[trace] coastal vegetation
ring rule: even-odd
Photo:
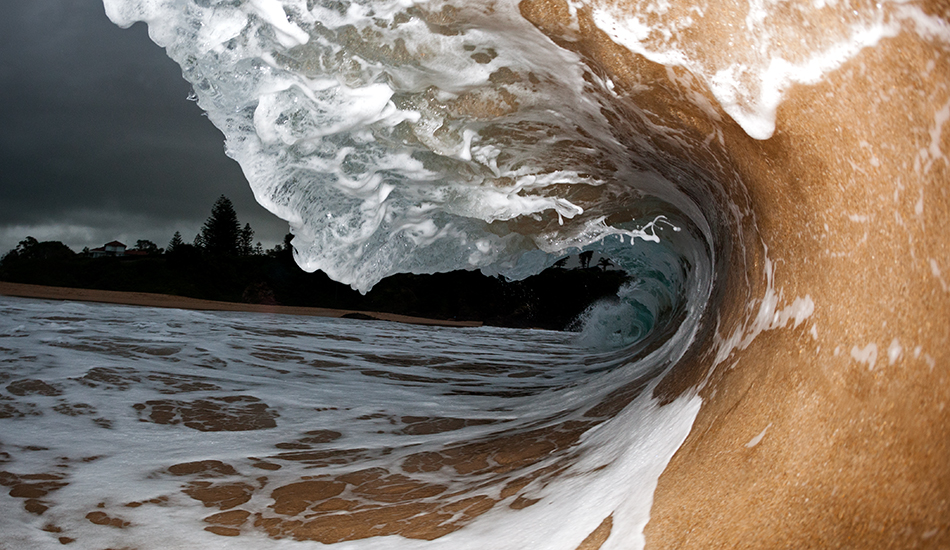
[[[593,302],[611,297],[628,278],[625,272],[611,268],[610,260],[603,258],[592,268],[590,255],[581,255],[576,269],[568,269],[566,260],[539,274],[519,282],[468,271],[426,275],[398,274],[383,280],[364,296],[320,272],[306,273],[294,263],[290,234],[272,249],[264,250],[260,243],[252,244],[254,232],[248,223],[242,227],[230,201],[222,195],[214,204],[211,214],[191,244],[186,242],[177,231],[164,249],[147,240],[141,240],[122,254],[105,253],[105,248],[76,253],[63,243],[27,237],[0,259],[0,281],[77,288],[158,293],[220,301],[378,311],[438,319],[477,321],[496,326],[527,327],[563,330]]]

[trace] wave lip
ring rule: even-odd
[[[627,220],[624,227],[605,222],[606,206],[596,198],[607,186],[635,201],[634,191],[616,183],[620,177],[648,180],[654,172],[622,160],[624,149],[603,111],[610,99],[607,82],[592,94],[585,79],[593,76],[574,54],[560,48],[508,7],[447,7],[439,12],[392,3],[345,4],[263,1],[243,4],[175,2],[126,2],[107,0],[107,15],[123,26],[140,19],[149,23],[150,35],[179,63],[211,120],[225,133],[228,153],[241,164],[259,202],[292,225],[297,262],[307,270],[321,270],[364,291],[384,276],[397,272],[428,272],[478,268],[519,278],[540,270],[568,251],[581,248],[611,234],[656,241],[655,219]]]

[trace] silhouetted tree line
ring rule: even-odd
[[[563,269],[564,263],[522,281],[510,281],[470,271],[428,275],[398,274],[383,280],[365,296],[319,272],[306,274],[293,260],[292,235],[288,234],[282,243],[265,252],[259,243],[252,245],[253,231],[248,223],[242,229],[230,200],[223,196],[216,201],[210,216],[190,245],[176,232],[164,251],[148,240],[138,240],[134,249],[146,252],[135,256],[93,258],[90,254],[77,254],[59,241],[40,242],[29,236],[0,259],[0,280],[64,287],[159,293],[223,301],[381,311],[433,318],[483,321],[489,325],[564,329],[593,301],[614,295],[628,277],[622,270],[607,271],[609,260],[600,262],[601,269],[589,267],[590,255],[581,260],[582,269]]]

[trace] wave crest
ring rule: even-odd
[[[651,189],[635,182],[657,177],[629,154],[615,128],[610,83],[598,80],[576,55],[560,48],[506,4],[473,7],[442,4],[440,8],[396,2],[314,2],[263,0],[238,4],[208,1],[133,2],[108,0],[106,13],[119,24],[147,21],[151,35],[181,66],[211,120],[225,133],[228,153],[241,165],[260,203],[291,224],[297,261],[305,270],[320,270],[365,292],[384,276],[399,272],[421,273],[476,268],[518,279],[537,272],[571,249],[580,249],[613,233],[650,241],[659,238],[650,218],[630,215],[632,205]],[[623,224],[604,222],[610,216],[620,216]]]

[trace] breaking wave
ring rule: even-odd
[[[510,353],[535,369],[553,368],[548,382],[526,389],[486,367],[499,357],[481,357],[471,375],[484,394],[475,408],[450,415],[464,426],[499,423],[499,429],[464,431],[464,441],[431,436],[406,428],[396,442],[364,432],[362,447],[388,450],[384,455],[282,470],[303,480],[276,488],[242,533],[273,537],[350,544],[347,548],[576,548],[590,533],[604,549],[640,547],[658,477],[689,432],[700,405],[699,392],[716,366],[763,331],[802,323],[816,308],[809,294],[787,302],[773,283],[775,266],[763,242],[743,171],[736,167],[727,136],[736,125],[755,140],[770,138],[784,93],[794,84],[814,84],[862,50],[911,26],[932,34],[939,25],[909,4],[810,3],[792,6],[755,3],[724,11],[716,4],[366,0],[104,0],[108,16],[120,26],[145,21],[152,39],[180,64],[200,106],[225,136],[227,154],[240,163],[259,203],[290,223],[296,260],[305,270],[319,270],[364,292],[387,275],[472,269],[517,280],[539,272],[566,255],[592,250],[608,257],[633,277],[614,299],[593,305],[581,318],[571,353],[545,355],[543,333],[491,333],[485,342],[537,338]],[[424,356],[381,378],[399,381],[385,415],[411,426],[411,404],[444,391],[445,379],[427,381]],[[337,490],[380,481],[379,467],[411,488],[392,489],[402,497],[379,497],[372,514],[331,510]],[[527,440],[546,449],[526,461],[509,458]],[[298,506],[280,500],[291,485],[314,493]],[[627,56],[624,83],[614,82],[610,57]],[[345,422],[365,426],[375,418],[354,416]]]

